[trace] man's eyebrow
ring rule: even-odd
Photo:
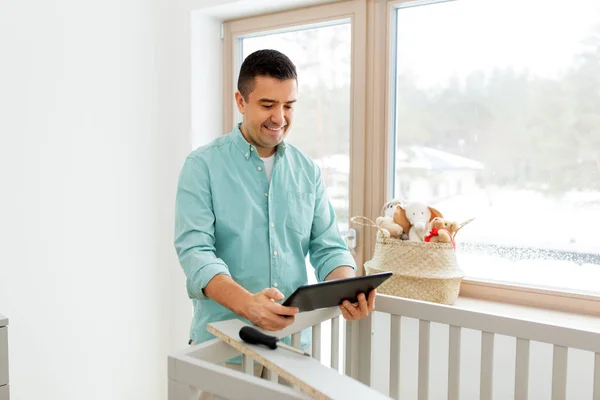
[[[258,101],[260,102],[267,103],[278,103],[278,101],[273,99],[266,98],[262,98]],[[289,104],[294,103],[298,100],[295,99],[293,100],[287,101],[286,104]]]

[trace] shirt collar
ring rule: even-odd
[[[237,123],[232,132],[234,142],[236,146],[244,156],[248,160],[251,154],[256,152],[256,147],[247,142],[242,133],[240,128],[242,123]],[[283,140],[277,147],[275,154],[280,157],[284,156],[287,146],[288,145]]]

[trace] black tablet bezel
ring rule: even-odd
[[[301,312],[337,306],[342,303],[346,299],[353,303],[358,302],[357,297],[360,292],[366,295],[373,289],[374,289],[394,274],[391,272],[381,272],[381,273],[334,280],[325,281],[313,284],[305,285],[298,287],[281,305],[288,306],[298,307]]]

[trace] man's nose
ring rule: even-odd
[[[285,121],[285,117],[284,110],[280,108],[277,108],[272,112],[271,119],[273,123],[279,125],[277,126],[281,126],[283,125]]]

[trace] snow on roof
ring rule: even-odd
[[[484,169],[484,164],[478,161],[428,147],[422,146],[409,146],[398,148],[396,154],[396,168],[415,169],[442,170],[455,170],[459,169],[478,170]],[[332,169],[342,173],[349,173],[350,165],[348,154],[335,154],[314,160],[323,169]]]
[[[442,170],[449,170],[464,169],[479,170],[484,169],[484,164],[478,161],[435,149],[423,146],[407,146],[396,149],[396,168],[415,169]]]

